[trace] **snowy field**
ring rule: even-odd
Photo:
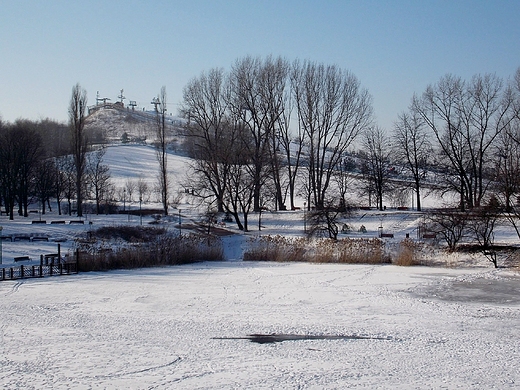
[[[520,323],[520,274],[513,269],[493,269],[490,262],[478,255],[446,254],[440,250],[432,252],[434,267],[400,267],[389,265],[283,264],[240,261],[249,237],[261,234],[300,236],[304,230],[304,211],[274,213],[250,214],[250,232],[239,232],[233,224],[225,226],[231,234],[223,238],[225,261],[179,266],[0,282],[0,387],[31,389],[172,389],[286,388],[315,389],[348,388],[411,389],[509,389],[520,388],[520,345],[517,327]],[[63,255],[72,249],[75,238],[88,235],[88,231],[106,225],[141,224],[138,215],[86,215],[83,224],[68,224],[78,217],[58,216],[55,209],[43,216],[33,212],[28,219],[0,217],[3,235],[47,235],[50,241],[2,241],[3,267],[14,266],[14,257],[28,255],[32,260],[17,264],[38,264],[40,254],[55,253],[59,241]],[[411,211],[359,212],[349,220],[353,237],[376,237],[380,226],[395,237],[386,241],[389,248],[397,245],[407,234],[414,238],[423,216]],[[157,169],[154,149],[146,146],[120,146],[108,148],[105,161],[110,167],[116,185],[121,186],[129,179],[145,178],[153,186]],[[165,227],[177,232],[179,208],[184,228],[200,219],[197,201],[184,193]],[[184,180],[186,158],[171,156],[171,173],[175,186]],[[497,243],[515,243],[519,240],[509,226],[499,225],[496,232]],[[271,335],[279,342],[257,343],[254,334]],[[158,208],[152,201],[145,201],[142,208]],[[140,206],[135,200],[125,203],[134,210]],[[47,224],[32,224],[39,219],[47,219]],[[143,225],[151,221],[150,217],[143,217]],[[60,219],[64,224],[49,224]],[[367,233],[357,231],[364,225]]]
[[[137,389],[322,388],[438,389],[513,389],[520,387],[520,344],[518,340],[518,325],[520,321],[520,279],[510,271],[478,268],[460,269],[358,265],[331,265],[219,262],[165,268],[88,274],[0,283],[0,385],[4,388],[100,389],[104,388]],[[259,344],[246,339],[251,334],[310,335],[324,337],[316,340],[298,340]],[[343,336],[328,340],[327,336]]]

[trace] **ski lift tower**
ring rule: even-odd
[[[126,98],[123,93],[124,91],[122,88],[120,91],[120,95],[117,97],[119,98],[121,103],[124,103],[124,101]]]

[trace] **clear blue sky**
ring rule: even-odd
[[[469,79],[475,74],[492,72],[507,80],[520,66],[520,0],[461,1],[427,0],[403,1],[262,0],[152,1],[134,0],[74,1],[0,0],[0,116],[7,122],[18,118],[67,120],[67,109],[72,87],[77,81],[88,91],[89,104],[95,104],[96,92],[115,101],[121,88],[128,100],[135,100],[140,107],[151,108],[151,99],[159,93],[161,86],[166,86],[170,111],[176,113],[185,83],[202,72],[218,66],[229,70],[236,59],[249,55],[255,56],[280,55],[290,60],[305,59],[337,65],[354,73],[372,95],[377,124],[389,130],[401,111],[406,110],[413,94],[423,92],[427,85],[438,81],[441,76],[450,73]]]

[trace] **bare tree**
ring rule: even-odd
[[[19,207],[19,215],[28,216],[28,206],[35,169],[43,157],[43,153],[41,136],[35,131],[35,122],[19,120],[15,122],[12,128],[14,138],[15,158],[15,163],[17,166],[18,178],[17,176],[18,185],[17,183],[18,192],[17,196]]]
[[[372,111],[371,104],[371,99],[367,91],[361,88],[359,82],[355,76],[348,72],[343,71],[334,66],[327,66],[306,61],[302,64],[296,62],[293,67],[292,79],[293,83],[293,92],[298,113],[298,119],[306,137],[309,156],[308,169],[310,191],[316,209],[325,207],[327,193],[334,173],[344,154],[355,138],[370,124]]]
[[[185,130],[189,140],[189,153],[194,159],[191,165],[190,184],[194,194],[203,198],[211,197],[215,199],[218,212],[224,212],[224,199],[232,162],[231,155],[233,144],[237,142],[236,126],[232,124],[228,114],[229,90],[229,84],[222,69],[212,69],[207,73],[203,73],[198,77],[191,80],[184,89],[181,113],[187,120]]]
[[[338,194],[339,203],[337,207],[342,211],[346,211],[347,207],[347,200],[346,196],[348,191],[351,187],[354,180],[349,171],[353,168],[354,163],[352,159],[348,158],[344,158],[336,171],[334,175],[334,181],[335,181]]]
[[[6,126],[5,125],[0,136],[0,180],[2,193],[2,197],[6,211],[9,215],[10,220],[14,220],[14,209],[18,192],[18,183],[19,167],[16,161],[16,132]]]
[[[297,180],[299,176],[305,144],[305,132],[299,122],[294,135],[291,129],[291,115],[294,103],[292,92],[293,89],[292,84],[293,82],[291,77],[291,94],[286,98],[285,107],[278,120],[278,135],[280,148],[284,155],[284,159],[290,205],[291,210],[295,210],[295,201]]]
[[[131,202],[133,201],[133,195],[137,189],[138,184],[137,184],[136,180],[132,179],[128,179],[125,181],[125,185],[124,189],[126,190],[126,194],[128,194],[128,201]]]
[[[420,115],[412,109],[410,113],[403,113],[399,115],[398,120],[394,126],[392,155],[394,161],[403,162],[404,169],[410,173],[413,180],[413,187],[416,199],[417,210],[421,212],[421,187],[426,174],[432,148],[425,127],[424,122]]]
[[[226,188],[225,202],[224,203],[226,209],[234,218],[237,225],[240,230],[248,231],[248,216],[252,207],[254,195],[254,176],[251,175],[250,168],[251,160],[248,158],[249,154],[244,148],[241,154],[239,150],[235,150],[234,157],[234,163],[230,165],[230,171]],[[243,223],[240,218],[240,213],[243,217]]]
[[[232,116],[245,124],[239,129],[243,130],[243,142],[248,150],[251,157],[251,172],[253,176],[254,194],[254,211],[259,211],[263,185],[270,179],[274,180],[277,200],[280,209],[284,208],[279,172],[279,163],[276,151],[278,141],[277,134],[277,126],[284,109],[284,105],[287,94],[285,92],[287,84],[288,66],[287,62],[280,58],[275,59],[268,57],[264,60],[258,58],[246,57],[236,62],[230,74],[231,91],[230,108]],[[274,176],[272,170],[276,170]]]
[[[500,216],[501,210],[497,197],[492,196],[486,205],[473,209],[471,215],[469,222],[469,230],[473,233],[479,244],[481,250],[485,257],[489,259],[493,264],[495,268],[498,268],[497,254],[494,245],[494,229]]]
[[[72,90],[72,94],[69,106],[69,123],[71,134],[71,146],[73,159],[75,168],[75,172],[77,208],[77,214],[80,218],[83,214],[84,177],[86,168],[86,155],[88,148],[88,141],[85,132],[85,123],[87,104],[87,100],[86,91],[77,83]]]
[[[466,83],[460,78],[450,75],[444,76],[436,85],[428,86],[421,99],[414,97],[413,107],[421,116],[426,124],[434,133],[441,151],[447,162],[446,167],[453,173],[446,176],[447,184],[460,194],[460,210],[465,210],[466,206],[470,208],[478,207],[485,195],[490,182],[487,172],[490,155],[494,141],[515,117],[516,111],[512,89],[508,86],[504,86],[502,80],[495,75],[474,76],[470,82]]]
[[[148,198],[150,190],[150,189],[147,182],[145,181],[143,177],[139,177],[138,181],[137,182],[137,189],[139,197],[139,199],[141,202]]]
[[[168,215],[169,181],[167,171],[167,123],[166,125],[167,99],[166,89],[164,85],[158,95],[153,102],[155,106],[156,116],[156,153],[159,164],[159,186],[164,215]]]
[[[57,178],[56,180],[57,171],[54,159],[46,159],[40,161],[35,170],[34,179],[34,190],[37,198],[38,198],[41,205],[41,213],[45,215],[45,204],[48,203],[49,211],[51,211],[50,202],[50,198],[56,194],[56,186]]]
[[[103,163],[103,158],[106,152],[105,148],[101,148],[96,151],[89,154],[88,156],[87,169],[90,187],[94,196],[96,204],[96,213],[100,214],[101,210],[100,206],[102,200],[107,200],[107,196],[110,192],[112,185],[109,167]]]
[[[515,198],[520,192],[520,143],[515,140],[520,139],[520,128],[517,126],[511,126],[498,137],[495,149],[495,163],[494,167],[495,177],[495,190],[500,197],[505,207],[505,212],[511,212],[516,203]]]
[[[366,166],[367,170],[366,175],[366,179],[370,182],[370,186],[374,191],[376,196],[377,206],[380,210],[383,210],[383,194],[389,189],[390,167],[390,156],[391,150],[388,138],[383,130],[379,127],[374,127],[367,130],[364,135],[363,141],[363,145],[366,152]]]
[[[57,163],[57,167],[59,171],[58,179],[60,182],[57,187],[58,206],[61,210],[60,203],[60,199],[62,195],[67,201],[68,210],[68,214],[71,215],[72,213],[72,200],[75,195],[76,187],[76,172],[73,155],[66,155],[58,158]],[[61,193],[58,189],[61,188]]]
[[[469,219],[468,213],[451,208],[444,208],[442,209],[434,210],[428,215],[428,220],[431,225],[429,229],[442,237],[447,244],[450,251],[454,251],[460,241],[467,233],[467,227]]]
[[[66,174],[63,169],[64,161],[67,161],[67,157],[61,156],[63,157],[56,157],[54,160],[54,168],[55,172],[54,175],[55,181],[54,185],[56,201],[57,201],[58,213],[59,215],[63,215],[62,214],[61,202],[65,193],[66,188],[67,178]]]
[[[307,217],[309,228],[308,233],[309,235],[320,236],[327,234],[329,239],[336,240],[339,230],[338,225],[340,217],[345,215],[345,209],[343,210],[332,204],[329,204],[322,208],[313,210],[309,212]]]

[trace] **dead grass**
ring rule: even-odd
[[[137,243],[125,246],[118,245],[110,246],[110,242],[105,241],[102,245],[98,242],[83,243],[77,247],[80,252],[79,267],[79,272],[98,271],[104,271],[118,269],[129,269],[162,266],[186,264],[202,261],[220,261],[224,258],[221,240],[214,237],[205,237],[197,235],[170,236],[166,234],[157,236],[153,241]]]
[[[320,263],[341,263],[374,264],[389,263],[391,259],[385,254],[384,247],[384,243],[378,239],[342,239],[337,241],[328,239],[291,238],[280,236],[263,236],[251,240],[249,248],[244,254],[244,261],[270,261],[289,262],[294,261]]]
[[[398,252],[394,262],[395,265],[402,266],[413,266],[423,264],[420,257],[421,249],[420,244],[415,242],[411,238],[406,238],[400,242]]]

